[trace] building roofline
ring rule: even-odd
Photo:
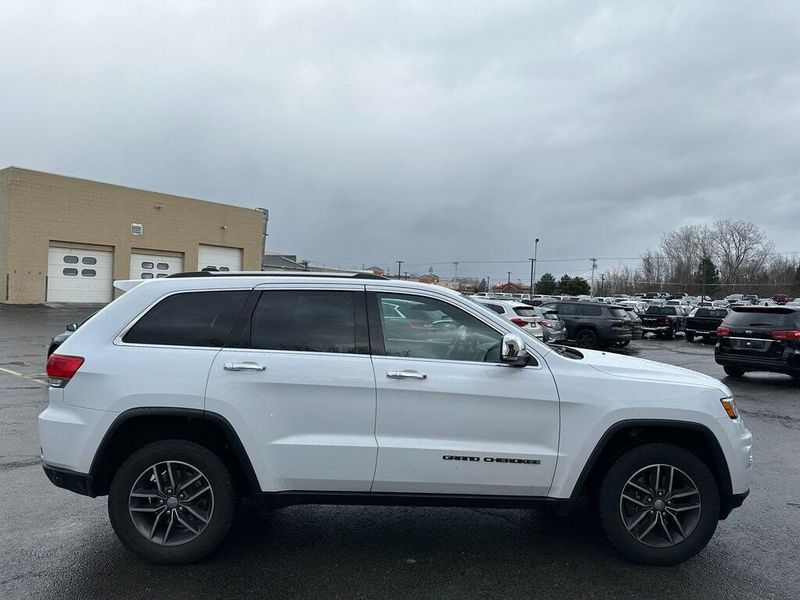
[[[34,169],[10,165],[0,170],[0,175],[7,173],[11,174],[16,171],[20,172],[53,177],[91,184],[108,186],[131,191],[152,194],[184,200],[190,200],[194,202],[202,202],[210,204],[226,206],[247,210],[260,211],[260,208],[239,205],[221,201],[199,198],[137,187],[129,186],[111,182],[72,176]]]

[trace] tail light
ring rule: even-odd
[[[730,328],[725,326],[719,326],[716,331],[718,336],[725,336],[730,335]]]
[[[669,316],[665,318],[668,325],[672,325],[673,323],[673,317]]]
[[[46,370],[51,386],[61,388],[65,387],[84,362],[83,357],[65,355],[53,354],[48,358]]]
[[[513,323],[521,327],[525,327],[528,323],[528,322],[521,318],[515,317],[510,319],[512,323]]]
[[[774,340],[789,341],[800,340],[800,330],[780,330],[772,332],[772,336]]]
[[[543,319],[538,323],[543,326],[548,328],[552,328],[553,326],[552,322],[548,320]]]

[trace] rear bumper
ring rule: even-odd
[[[70,470],[53,467],[46,463],[42,463],[43,470],[50,481],[56,486],[80,494],[92,497],[95,497],[92,486],[92,476],[87,474],[74,472]]]
[[[764,358],[749,356],[726,352],[720,352],[719,348],[715,348],[715,362],[720,365],[728,365],[740,367],[747,370],[775,372],[793,375],[800,375],[800,367],[793,367],[785,357],[777,358]]]
[[[686,328],[685,331],[687,334],[691,334],[697,336],[716,337],[716,330],[712,331],[704,330],[699,330],[691,328]]]

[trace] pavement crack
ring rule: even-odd
[[[506,514],[499,514],[488,511],[482,510],[474,507],[470,507],[470,510],[481,515],[495,517],[506,521],[510,523],[515,526],[520,526],[522,523],[511,518]]]
[[[41,459],[38,457],[33,457],[24,460],[0,463],[0,471],[4,471],[36,465],[40,463]]]

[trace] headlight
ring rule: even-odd
[[[729,396],[720,399],[723,408],[728,416],[732,419],[738,418],[738,413],[733,396]]]

